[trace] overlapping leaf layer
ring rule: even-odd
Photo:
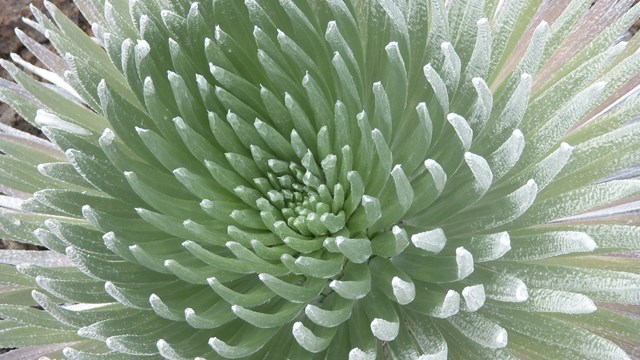
[[[35,68],[14,55],[14,62],[45,80],[38,82],[10,62],[1,63],[16,82],[0,81],[0,97],[40,128],[51,143],[1,126],[2,235],[64,253],[66,261],[0,267],[0,327],[0,344],[25,354],[80,359],[228,359],[412,359],[479,358],[625,359],[639,344],[640,265],[631,252],[640,249],[640,231],[633,215],[640,186],[632,167],[640,161],[640,124],[631,121],[640,111],[633,90],[639,81],[639,38],[619,39],[640,14],[631,1],[582,0],[567,2],[472,0],[465,1],[417,0],[219,0],[196,2],[177,0],[75,0],[93,26],[93,39],[81,32],[49,2],[47,16],[34,7],[30,25],[47,36],[60,55],[53,54],[19,31],[18,35],[48,69]]]

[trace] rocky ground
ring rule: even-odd
[[[2,0],[0,3],[0,58],[4,59],[8,59],[11,53],[15,53],[28,61],[37,63],[37,59],[22,45],[16,36],[14,31],[15,27],[20,29],[44,45],[49,42],[41,35],[22,22],[22,18],[31,16],[29,8],[30,4],[42,10],[44,8],[42,0]],[[6,105],[0,103],[0,121],[4,123],[13,125],[18,128],[33,133],[39,132],[25,122],[11,109]],[[66,14],[72,20],[87,30],[88,25],[80,13],[70,0],[52,0],[52,2]],[[6,71],[0,68],[0,76],[7,77]]]

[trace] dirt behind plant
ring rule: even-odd
[[[45,45],[49,45],[49,42],[40,34],[31,28],[22,21],[23,17],[31,18],[31,13],[29,9],[29,3],[46,13],[42,0],[0,0],[0,58],[8,60],[11,53],[16,53],[28,62],[39,64],[36,58],[21,44],[16,35],[14,29],[19,28],[39,42]],[[39,134],[38,130],[32,127],[27,123],[17,114],[5,104],[0,103],[0,122],[10,125],[33,134]],[[91,27],[70,0],[50,0],[73,21],[86,31]],[[0,67],[0,76],[8,79],[8,74]]]

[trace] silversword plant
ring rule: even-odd
[[[34,7],[27,24],[44,34],[57,50],[55,54],[18,30],[17,35],[47,68],[35,67],[17,56],[1,63],[16,82],[0,80],[0,97],[41,130],[50,142],[0,124],[0,236],[49,248],[41,252],[5,251],[0,254],[0,346],[17,348],[0,359],[46,357],[77,359],[539,359],[626,359],[639,355],[640,337],[640,229],[638,225],[640,130],[637,86],[640,81],[640,39],[626,33],[640,14],[633,1],[444,0],[75,0],[93,28],[91,38],[75,26],[47,1],[46,14]]]

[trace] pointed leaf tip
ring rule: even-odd
[[[379,318],[375,318],[370,324],[370,328],[374,336],[380,340],[385,341],[392,341],[398,336],[399,332],[399,323],[394,321],[389,321]]]
[[[442,229],[440,228],[435,229],[418,233],[411,236],[411,241],[417,248],[436,254],[440,252],[444,247],[447,240]]]
[[[396,276],[392,280],[391,284],[393,293],[397,300],[399,304],[404,305],[411,303],[415,299],[416,291],[414,283],[405,281]]]

